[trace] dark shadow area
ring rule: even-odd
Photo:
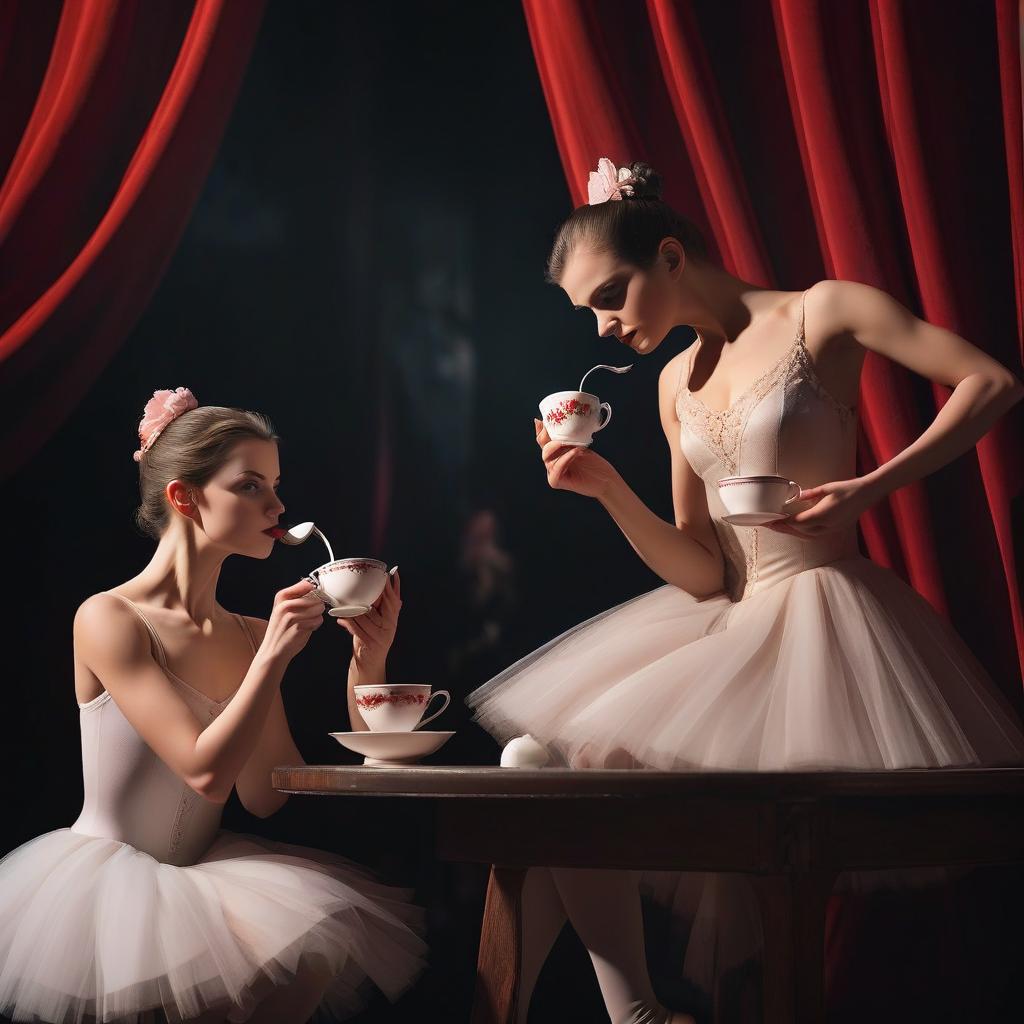
[[[131,524],[137,502],[136,425],[153,389],[190,386],[201,403],[240,406],[267,413],[281,435],[282,494],[289,521],[315,519],[340,556],[367,554],[401,566],[404,607],[388,677],[451,690],[452,704],[435,725],[457,733],[429,763],[496,764],[497,745],[471,721],[464,696],[505,666],[590,615],[659,585],[597,502],[547,488],[531,423],[541,396],[572,387],[593,364],[636,362],[628,377],[606,377],[600,396],[615,406],[615,421],[597,445],[655,512],[670,520],[669,456],[657,416],[657,377],[662,365],[693,336],[681,328],[649,359],[636,359],[612,339],[598,339],[592,314],[573,311],[563,291],[543,284],[544,263],[556,226],[572,208],[519,3],[473,4],[449,0],[423,4],[272,0],[228,131],[192,221],[147,312],[89,394],[42,451],[5,489],[8,519],[40,528],[5,550],[8,748],[0,795],[6,808],[0,855],[34,836],[72,824],[81,806],[81,759],[70,628],[79,603],[139,572],[154,548]],[[468,1020],[487,869],[436,860],[431,807],[402,801],[295,797],[272,819],[253,819],[233,797],[225,812],[225,828],[338,852],[414,888],[429,914],[432,967],[397,1005],[380,998],[356,1021]],[[326,734],[349,728],[344,696],[350,637],[328,622],[293,664],[282,686],[292,731],[308,763],[359,763]],[[604,1013],[586,952],[567,928],[539,981],[531,1021],[601,1021]],[[324,560],[320,550],[279,547],[266,562],[231,559],[224,570],[219,599],[228,609],[267,617],[275,593]],[[977,1001],[995,1021],[1009,982],[996,964]],[[654,979],[671,998],[669,951],[651,952]],[[1011,936],[1018,922],[993,905],[990,934]]]

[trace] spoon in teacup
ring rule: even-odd
[[[289,546],[296,546],[302,544],[314,533],[319,536],[326,546],[330,561],[334,561],[333,551],[329,542],[322,532],[317,528],[313,522],[307,521],[286,528],[279,526],[271,527],[265,532],[280,542]]]
[[[584,393],[584,384],[587,377],[597,369],[604,369],[609,370],[617,374],[622,374],[627,372],[632,368],[632,364],[622,367],[618,367],[602,364],[593,367],[584,374],[579,386],[579,392]]]

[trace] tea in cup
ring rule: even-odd
[[[326,563],[313,570],[307,577],[317,588],[313,593],[328,605],[328,613],[334,617],[353,618],[366,613],[383,592],[388,579],[388,568],[384,562],[369,558],[344,558]]]
[[[580,391],[561,391],[549,395],[541,401],[539,405],[544,425],[551,440],[573,446],[589,446],[595,433],[607,426],[611,418],[611,407],[607,402],[603,403],[595,395]],[[606,413],[602,421],[601,414],[602,410]]]
[[[440,715],[450,703],[450,693],[445,690],[431,691],[431,684],[369,684],[354,686],[355,700],[358,711],[370,730],[376,732],[405,732],[417,730]],[[427,718],[423,717],[432,699],[439,696],[443,698],[443,705]]]
[[[728,514],[741,524],[756,525],[755,521],[764,522],[785,517],[792,513],[785,507],[797,499],[802,488],[799,484],[784,477],[767,475],[725,477],[718,481],[719,494]]]

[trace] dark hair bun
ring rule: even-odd
[[[634,179],[633,190],[633,198],[654,199],[660,200],[662,196],[662,178],[649,164],[642,162],[633,162],[629,167],[630,172]]]

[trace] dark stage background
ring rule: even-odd
[[[437,726],[459,730],[434,763],[495,763],[498,749],[469,719],[462,697],[502,667],[589,615],[659,584],[595,502],[548,490],[532,433],[538,398],[572,386],[591,365],[635,359],[612,340],[598,339],[591,313],[573,313],[564,293],[542,283],[543,264],[556,225],[571,207],[520,4],[272,2],[219,154],[185,236],[147,312],[87,397],[34,460],[7,484],[5,505],[13,542],[5,552],[7,615],[2,854],[35,835],[72,824],[82,803],[80,751],[72,669],[71,622],[80,601],[139,572],[154,548],[131,524],[137,500],[136,425],[153,389],[189,386],[203,403],[246,407],[268,413],[281,435],[282,495],[289,520],[314,519],[342,555],[371,555],[401,565],[404,606],[389,678],[449,688],[454,701]],[[295,797],[272,819],[254,819],[232,798],[224,827],[341,852],[411,886],[430,911],[432,968],[393,1008],[381,997],[359,1020],[467,1020],[486,870],[435,862],[429,810],[400,804]],[[693,334],[682,329],[626,377],[606,376],[597,389],[615,406],[615,421],[598,445],[657,513],[671,519],[668,454],[657,418],[656,383],[660,368]],[[309,763],[356,763],[326,732],[348,728],[344,689],[350,638],[328,621],[293,663],[284,681],[284,698],[297,743]],[[567,928],[539,984],[532,1020],[605,1020],[585,952]],[[265,562],[230,559],[222,575],[221,602],[233,610],[268,616],[274,594],[325,558],[315,546],[277,549]],[[492,569],[497,582],[482,599],[473,596]],[[1011,929],[995,907],[991,927]]]
[[[155,388],[191,387],[201,403],[241,406],[267,413],[281,435],[282,496],[289,520],[314,519],[342,555],[367,554],[401,565],[404,605],[388,678],[450,688],[453,704],[436,725],[458,731],[434,763],[496,763],[499,748],[473,723],[461,698],[500,668],[575,622],[658,584],[596,502],[547,489],[531,422],[542,395],[572,386],[596,362],[628,363],[618,342],[597,338],[592,314],[573,313],[564,292],[542,283],[543,265],[556,225],[571,207],[519,4],[276,2],[271,1],[224,141],[190,225],[148,310],[87,397],[34,460],[6,485],[6,504],[15,519],[39,530],[6,551],[8,770],[1,786],[7,814],[0,852],[76,819],[82,798],[78,716],[73,688],[71,622],[80,601],[139,572],[154,548],[131,523],[137,502],[136,429],[143,406]],[[381,999],[366,1019],[467,1019],[486,871],[434,862],[428,812],[388,803],[294,798],[271,819],[252,818],[232,797],[224,827],[338,851],[415,887],[431,911],[432,970],[394,1009]],[[348,728],[344,688],[351,639],[328,620],[290,667],[282,687],[295,740],[309,763],[357,763],[326,732]],[[669,517],[668,455],[656,416],[658,354],[623,378],[607,374],[600,393],[615,406],[615,424],[601,436],[601,448],[660,512]],[[279,548],[264,562],[231,558],[222,573],[221,602],[230,609],[267,617],[275,593],[327,557],[312,542],[301,548]],[[584,979],[580,1019],[603,1013],[584,952],[568,929],[555,955]],[[495,591],[478,602],[472,597],[484,564],[499,566]],[[542,980],[534,1005],[558,1007],[563,986]]]

